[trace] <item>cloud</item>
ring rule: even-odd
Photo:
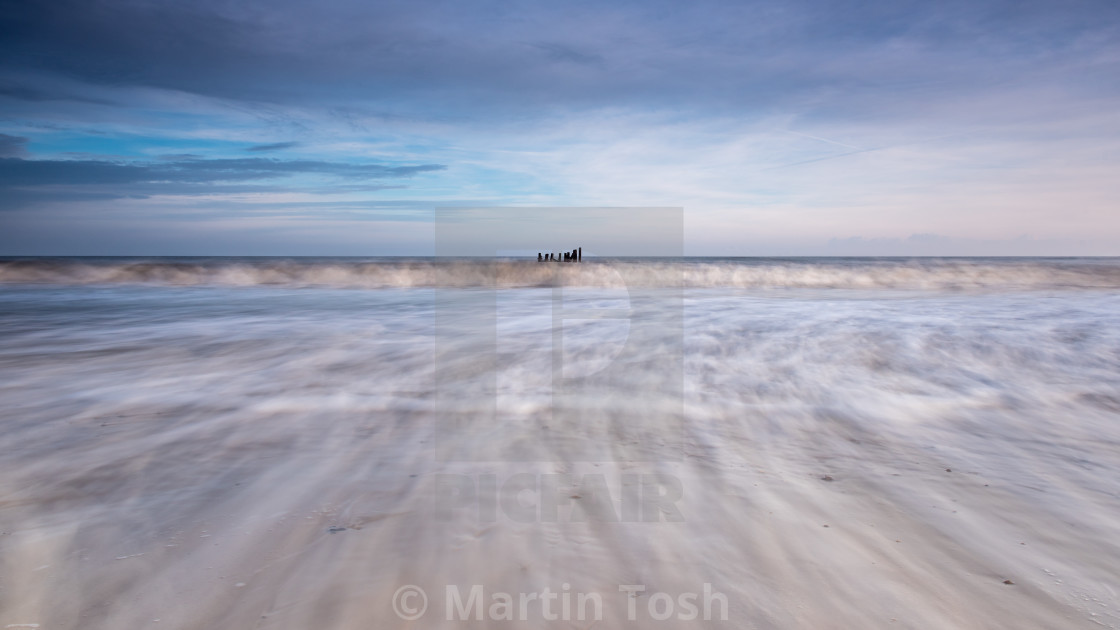
[[[118,104],[111,101],[95,97],[76,94],[72,92],[41,89],[24,85],[0,85],[0,96],[15,99],[38,103],[54,101],[72,101],[80,103],[103,105],[114,105]]]
[[[564,62],[582,65],[599,65],[603,64],[605,60],[602,56],[595,54],[583,52],[562,44],[545,42],[529,44],[532,47],[542,51],[547,58],[556,62]]]
[[[882,244],[872,239],[927,232],[995,241],[1022,232],[1071,238],[1099,234],[1120,243],[1115,207],[1120,121],[1119,3],[1114,0],[1070,0],[1066,2],[879,0],[832,2],[618,0],[610,3],[379,2],[332,0],[312,6],[297,0],[274,0],[264,12],[222,0],[59,0],[5,3],[0,18],[0,130],[31,142],[9,144],[2,156],[26,159],[0,165],[0,205],[59,202],[18,216],[61,234],[80,231],[58,217],[91,214],[125,227],[159,214],[225,207],[231,216],[246,210],[238,203],[271,201],[372,203],[386,187],[411,184],[401,195],[436,204],[443,198],[482,198],[512,205],[684,205],[697,252],[750,253],[743,240],[813,243],[809,251],[900,251],[957,247],[916,240]],[[416,183],[406,179],[454,163],[454,171]],[[866,240],[825,246],[829,238],[855,234]]]
[[[290,141],[286,142],[282,142],[258,145],[247,148],[246,150],[252,152],[266,152],[282,150],[295,147],[299,145],[299,143],[294,141]]]
[[[407,178],[418,174],[445,170],[446,166],[438,164],[395,166],[304,160],[281,160],[261,158],[221,159],[194,159],[166,162],[137,162],[90,160],[29,160],[18,158],[0,158],[0,192],[4,193],[0,207],[9,209],[44,201],[75,201],[159,195],[224,194],[251,192],[274,192],[275,186],[245,185],[237,183],[277,179],[303,175],[325,176],[353,181]],[[364,191],[383,189],[391,186],[371,187],[366,185]]]
[[[615,3],[609,8],[591,4],[491,6],[474,3],[373,3],[345,0],[316,5],[279,0],[265,13],[242,10],[235,4],[205,0],[188,3],[139,3],[122,0],[59,0],[53,3],[22,3],[0,16],[0,41],[5,41],[0,69],[70,77],[98,86],[145,86],[257,103],[359,105],[414,115],[447,116],[447,109],[472,116],[503,117],[511,110],[544,114],[556,107],[644,106],[710,109],[811,105],[857,113],[873,102],[880,110],[894,102],[883,94],[929,99],[931,85],[942,94],[992,89],[994,79],[1004,83],[1047,75],[1047,81],[1101,87],[1116,68],[1109,56],[1120,6],[1110,0],[1078,0],[1060,5],[1048,3],[876,0],[845,7],[821,0],[786,5],[709,1],[686,5],[662,1]]]
[[[14,136],[0,133],[0,157],[13,157],[25,155],[25,147],[28,141],[26,137]]]
[[[1089,238],[1036,238],[1025,235],[1009,239],[990,239],[958,238],[929,233],[917,233],[905,238],[893,238],[889,237],[873,238],[854,237],[830,240],[823,246],[823,254],[839,256],[882,256],[897,257],[920,256],[942,257],[975,256],[1113,256],[1120,250],[1115,243]]]
[[[388,166],[377,164],[358,164],[305,160],[280,160],[260,158],[226,159],[207,159],[165,162],[114,162],[94,160],[28,160],[17,158],[0,158],[0,186],[37,186],[61,184],[122,184],[148,182],[204,183],[258,180],[301,174],[321,174],[353,179],[374,179],[407,177],[420,173],[445,170],[446,165],[428,164],[409,166]]]

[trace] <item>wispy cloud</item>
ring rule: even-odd
[[[0,157],[8,157],[21,156],[25,154],[25,150],[28,140],[26,137],[14,136],[0,133]]]
[[[260,158],[226,159],[203,159],[168,162],[114,162],[90,160],[28,160],[17,158],[0,159],[0,186],[33,186],[70,183],[93,184],[109,184],[147,182],[172,182],[201,183],[257,180],[309,173],[330,175],[347,178],[370,179],[407,177],[420,173],[445,170],[446,165],[428,164],[405,166],[389,166],[377,164],[358,164],[303,160],[279,160]]]
[[[262,181],[309,175],[334,177],[346,181],[382,180],[407,178],[419,174],[445,170],[447,166],[436,164],[396,166],[303,160],[280,160],[260,158],[220,159],[193,159],[165,162],[132,162],[93,160],[30,160],[18,158],[0,158],[0,190],[5,196],[0,208],[21,207],[33,202],[140,197],[155,195],[185,195],[283,191],[275,186],[230,187],[232,183]],[[350,192],[357,190],[379,190],[390,187],[350,184],[339,190]]]
[[[595,66],[604,64],[604,58],[598,54],[582,51],[567,45],[550,42],[536,42],[528,45],[541,52],[551,61],[558,62],[571,63],[579,65]]]
[[[254,218],[280,204],[374,204],[390,186],[421,206],[472,197],[513,205],[684,205],[691,252],[752,253],[768,243],[801,243],[799,251],[830,252],[828,241],[862,235],[851,247],[873,250],[877,239],[900,239],[898,247],[924,247],[907,234],[936,233],[986,244],[1031,233],[1120,240],[1120,223],[1115,216],[1120,149],[1120,4],[1110,0],[1050,3],[884,0],[839,5],[825,0],[675,3],[667,0],[515,5],[465,2],[432,4],[332,0],[316,5],[278,0],[264,13],[217,0],[184,3],[60,0],[53,3],[16,3],[0,14],[0,157],[16,159],[0,164],[1,203],[43,235],[74,235],[73,214],[94,209],[122,225],[159,215],[192,220],[187,208],[224,206],[232,216],[245,211],[244,197],[254,196]]]
[[[265,152],[278,151],[296,147],[300,144],[294,141],[288,141],[286,142],[281,142],[257,145],[248,148],[245,150],[252,152]]]

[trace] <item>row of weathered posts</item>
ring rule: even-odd
[[[538,253],[538,262],[552,261],[569,262],[582,262],[582,248],[580,247],[568,252],[564,252],[558,256],[557,254],[553,253]]]

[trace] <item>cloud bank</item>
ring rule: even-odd
[[[637,2],[516,5],[478,1],[422,3],[339,0],[313,5],[287,0],[258,5],[212,1],[62,0],[52,3],[8,2],[0,12],[0,208],[0,253],[56,252],[95,227],[108,233],[104,254],[127,250],[128,237],[150,243],[162,231],[200,234],[199,249],[238,222],[268,227],[275,248],[260,242],[260,252],[284,254],[317,219],[315,243],[325,254],[363,237],[374,255],[393,242],[416,243],[416,232],[396,220],[459,199],[489,205],[684,206],[687,254],[815,253],[896,251],[957,252],[958,246],[910,239],[912,234],[934,234],[995,253],[1024,233],[1034,235],[1023,251],[1081,253],[1090,241],[1094,252],[1120,252],[1117,172],[1120,149],[1120,5],[1106,0],[949,2]],[[371,212],[345,220],[323,208],[363,208]],[[297,227],[290,216],[294,206],[306,209]],[[393,221],[378,213],[397,202]]]

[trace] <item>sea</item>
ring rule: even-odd
[[[590,258],[575,264],[512,258],[148,258],[0,258],[0,627],[56,629],[187,628],[333,629],[414,628],[1118,628],[1120,615],[1120,258]]]

